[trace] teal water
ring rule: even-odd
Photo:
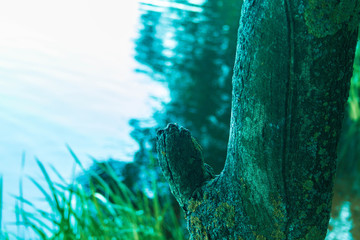
[[[168,91],[163,84],[152,80],[148,75],[134,71],[140,65],[133,57],[135,53],[133,40],[137,37],[139,22],[139,3],[135,1],[109,1],[105,3],[92,1],[61,1],[57,3],[39,0],[31,1],[14,1],[0,2],[0,172],[3,176],[4,186],[4,198],[3,221],[7,229],[11,228],[10,222],[14,221],[15,200],[11,195],[19,195],[19,177],[29,175],[36,178],[41,176],[35,161],[35,156],[45,163],[51,164],[69,179],[74,162],[64,144],[69,144],[86,166],[91,162],[89,156],[99,159],[112,158],[130,162],[139,145],[129,136],[132,129],[128,123],[131,118],[150,118],[161,101],[168,99]],[[30,199],[37,199],[40,195],[32,185],[24,180],[24,195]],[[20,168],[23,153],[26,159],[24,170]]]

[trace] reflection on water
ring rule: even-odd
[[[204,148],[205,160],[213,165],[218,173],[224,164],[230,117],[231,85],[232,69],[235,57],[236,37],[241,6],[241,1],[208,1],[201,5],[201,10],[195,11],[193,4],[190,9],[185,7],[163,6],[144,3],[141,6],[141,18],[142,27],[140,36],[136,41],[136,59],[145,66],[137,70],[151,76],[154,80],[167,83],[170,93],[171,101],[164,106],[163,112],[155,114],[155,118],[162,127],[168,122],[176,122],[189,128]],[[184,0],[178,2],[184,5]]]

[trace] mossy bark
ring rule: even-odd
[[[242,14],[238,36],[237,52],[233,78],[233,92],[230,136],[225,167],[220,175],[214,176],[208,166],[204,165],[201,152],[201,148],[191,136],[188,130],[173,124],[158,132],[158,152],[160,165],[173,193],[186,213],[191,239],[324,239],[327,232],[336,167],[336,149],[341,129],[345,103],[347,99],[357,36],[357,21],[359,12],[345,7],[351,3],[351,9],[358,9],[359,3],[349,0],[338,1],[310,0],[248,0],[243,3]],[[346,16],[338,15],[345,13],[335,9],[347,9]]]

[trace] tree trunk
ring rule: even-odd
[[[233,78],[232,115],[227,157],[225,167],[220,175],[214,176],[209,166],[203,163],[201,147],[186,129],[173,124],[158,132],[158,152],[160,165],[174,195],[185,212],[191,239],[324,239],[326,235],[331,207],[332,191],[336,168],[336,148],[340,133],[353,65],[359,15],[359,2],[354,0],[248,0],[243,3],[238,39],[237,52]]]

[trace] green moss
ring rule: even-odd
[[[282,201],[281,197],[277,194],[271,194],[270,198],[271,200],[271,204],[273,208],[273,212],[274,220],[274,225],[270,227],[273,229],[271,233],[271,239],[286,239],[286,235],[284,233],[281,228],[286,220],[286,210]]]
[[[191,225],[192,223],[193,228],[191,228],[192,238],[192,239],[197,240],[201,240],[208,239],[205,227],[202,225],[201,221],[198,217],[194,216],[191,216],[190,219]]]
[[[320,148],[318,152],[319,155],[323,155],[327,153],[326,149],[321,147]]]
[[[196,208],[200,205],[201,205],[202,202],[200,201],[198,201],[191,199],[189,202],[188,209],[190,210],[188,211],[195,212]]]
[[[321,204],[321,205],[317,207],[316,211],[316,215],[317,213],[318,215],[324,210],[328,208],[328,204],[325,203]]]
[[[265,237],[261,235],[257,235],[256,238],[256,240],[266,240],[266,238]]]
[[[328,166],[328,160],[326,159],[322,159],[320,162],[321,169],[322,168],[324,168]],[[324,172],[324,169],[323,170]]]
[[[286,211],[284,207],[280,197],[271,197],[271,202],[273,209],[273,214],[276,218],[278,222],[285,219],[286,215]]]
[[[201,146],[194,137],[191,136],[192,141],[196,150],[202,153],[202,147]]]
[[[358,26],[359,20],[360,4],[358,0],[308,0],[308,5],[305,12],[305,21],[308,28],[309,33],[319,38],[328,36],[334,34],[346,25],[350,31],[355,30]]]
[[[235,224],[235,211],[234,206],[227,204],[229,203],[223,202],[225,203],[221,203],[215,210],[215,217],[226,224],[226,226],[230,228],[234,226]]]
[[[325,128],[325,132],[329,132],[331,128],[329,125],[326,125]]]
[[[280,230],[280,227],[276,224],[278,226],[275,226],[275,230],[272,233],[272,238],[275,239],[281,240],[282,239],[286,239],[286,236],[284,232]]]
[[[198,217],[192,216],[191,216],[190,220],[194,225],[196,227],[201,227],[202,226],[201,223],[200,219]]]
[[[307,214],[306,215],[305,211],[301,211],[299,215],[299,219],[302,219],[306,218]]]
[[[319,137],[321,133],[319,132],[317,132],[314,134],[314,138],[317,139]]]
[[[306,180],[304,183],[303,187],[304,189],[309,191],[313,189],[313,184],[314,186],[313,181],[309,180]]]
[[[309,231],[308,232],[305,236],[304,240],[312,240],[323,239],[324,237],[323,231],[319,231],[321,230],[316,226],[312,226],[314,227],[309,227]]]

